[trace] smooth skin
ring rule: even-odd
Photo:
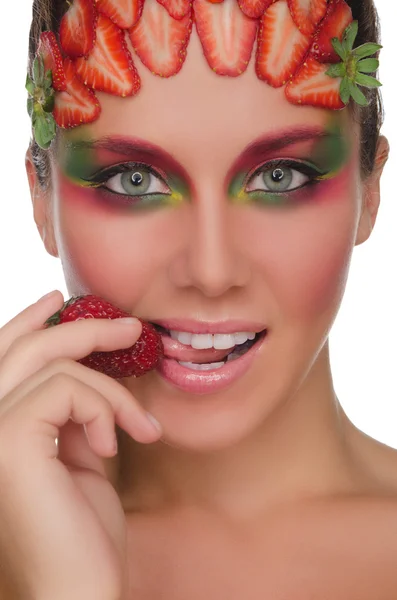
[[[193,317],[212,321],[244,317],[266,322],[272,330],[269,344],[246,375],[228,390],[201,398],[169,387],[154,373],[114,386],[95,374],[95,383],[110,405],[124,388],[126,403],[149,410],[161,423],[163,434],[160,442],[154,433],[143,445],[123,420],[119,422],[119,455],[111,460],[106,451],[90,456],[113,503],[106,517],[114,519],[84,538],[90,554],[81,556],[79,532],[93,523],[73,494],[58,496],[58,473],[52,465],[44,478],[42,469],[59,428],[61,450],[64,429],[76,461],[84,460],[85,438],[80,427],[66,422],[73,405],[84,413],[92,402],[90,392],[64,390],[62,385],[74,366],[74,358],[87,350],[75,328],[91,330],[93,349],[102,326],[109,344],[113,325],[78,324],[54,333],[31,334],[17,345],[29,344],[31,361],[47,355],[49,373],[63,371],[58,384],[49,376],[48,390],[36,386],[34,410],[17,410],[18,402],[2,417],[7,424],[9,450],[18,447],[10,441],[44,418],[53,423],[54,395],[61,406],[40,461],[23,437],[24,453],[5,452],[2,464],[17,488],[12,506],[0,506],[1,517],[17,533],[2,545],[7,556],[12,539],[22,548],[29,527],[17,528],[31,515],[28,497],[37,495],[53,517],[51,532],[35,519],[30,526],[35,534],[14,574],[25,573],[31,589],[40,590],[40,600],[54,597],[54,581],[48,565],[33,573],[29,566],[36,555],[48,557],[62,581],[65,597],[77,598],[73,585],[83,585],[81,600],[97,599],[97,580],[111,600],[121,581],[122,566],[110,561],[108,539],[121,535],[121,511],[113,487],[126,517],[128,589],[121,600],[259,600],[396,600],[395,557],[397,553],[397,453],[360,432],[346,417],[333,388],[327,337],[341,302],[353,248],[369,239],[379,208],[379,181],[388,153],[387,139],[380,137],[376,170],[364,181],[359,169],[359,129],[346,110],[336,116],[352,149],[349,163],[334,184],[326,184],[315,202],[277,211],[249,204],[237,205],[227,194],[230,169],[246,147],[259,136],[295,126],[328,126],[331,112],[288,104],[282,92],[257,80],[252,60],[246,73],[237,79],[217,77],[207,66],[194,30],[186,62],[178,76],[163,81],[137,63],[143,85],[136,98],[120,99],[101,93],[102,115],[96,123],[61,136],[47,193],[39,186],[29,152],[26,160],[36,223],[48,253],[61,258],[69,294],[95,292],[141,318]],[[160,147],[184,167],[190,197],[174,208],[157,208],[144,215],[111,208],[65,175],[64,149],[69,141],[108,136],[136,136]],[[27,352],[14,352],[6,371],[26,378],[41,377],[23,373]],[[23,330],[32,332],[57,306],[49,305]],[[73,570],[53,553],[54,545],[73,561]],[[71,341],[73,357],[58,342],[63,335]],[[80,368],[73,372],[74,380],[92,377]],[[70,517],[80,508],[75,528]],[[300,159],[308,150],[293,150]],[[253,160],[246,170],[260,166]],[[91,500],[102,498],[96,489]]]

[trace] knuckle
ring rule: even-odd
[[[47,387],[53,388],[57,390],[61,389],[67,393],[73,392],[79,382],[71,375],[63,371],[53,373],[48,377],[47,382]]]

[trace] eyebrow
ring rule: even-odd
[[[116,136],[107,136],[94,140],[68,141],[65,146],[71,150],[102,150],[123,156],[130,157],[136,156],[142,159],[146,159],[162,165],[164,169],[172,172],[193,186],[191,178],[184,167],[170,154],[158,146],[140,138]],[[268,133],[258,138],[245,147],[228,172],[228,176],[244,168],[249,162],[263,160],[267,155],[300,143],[319,140],[337,136],[342,137],[340,133],[328,130],[318,126],[301,126]]]
[[[260,162],[270,158],[272,154],[298,144],[306,142],[316,142],[336,137],[340,139],[343,137],[341,132],[334,129],[330,130],[319,126],[302,126],[281,130],[262,136],[246,146],[242,152],[228,172],[228,177],[235,173],[244,169],[252,162]]]
[[[165,171],[173,173],[181,179],[186,181],[191,185],[191,179],[182,165],[170,154],[158,146],[140,138],[132,137],[125,138],[121,136],[107,136],[94,140],[68,141],[65,146],[72,151],[86,150],[105,151],[132,159],[152,162],[163,169]]]

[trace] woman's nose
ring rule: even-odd
[[[244,248],[241,238],[248,233],[240,232],[239,238],[236,209],[230,203],[224,191],[216,191],[213,185],[207,185],[200,188],[190,205],[188,223],[188,231],[184,233],[185,245],[172,267],[172,274],[173,282],[180,287],[195,287],[208,297],[216,297],[225,294],[229,289],[237,287],[241,288],[247,286],[251,276],[249,262],[239,249]]]

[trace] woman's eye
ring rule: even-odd
[[[115,193],[132,196],[140,196],[152,194],[170,194],[171,190],[159,176],[157,176],[149,170],[139,167],[140,168],[130,169],[116,174],[105,181],[103,186]]]
[[[277,166],[262,170],[252,177],[246,190],[247,192],[258,191],[262,191],[275,193],[280,192],[287,192],[301,187],[310,180],[311,177],[294,168],[287,166]]]

